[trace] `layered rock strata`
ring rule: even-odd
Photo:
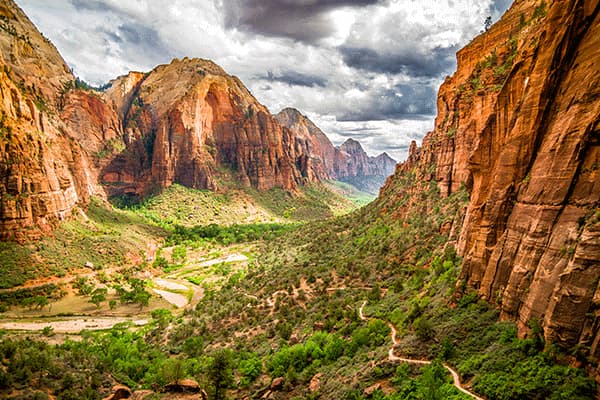
[[[74,82],[74,77],[52,44],[39,33],[21,10],[13,2],[3,2],[0,6],[0,229],[0,239],[12,239],[21,240],[38,237],[51,231],[56,222],[69,216],[77,204],[85,205],[89,199],[90,187],[94,185],[87,172],[89,161],[81,147],[67,132],[67,127],[59,117],[61,96],[69,82]]]
[[[497,24],[458,52],[458,71],[441,85],[438,97],[438,112],[434,130],[425,137],[421,148],[412,145],[409,157],[383,190],[383,196],[393,197],[394,180],[411,173],[423,181],[435,181],[442,195],[449,195],[465,187],[471,194],[465,217],[454,230],[458,233],[457,249],[465,258],[460,280],[500,308],[502,317],[517,320],[520,334],[526,334],[533,320],[542,325],[547,341],[570,347],[578,345],[589,355],[600,357],[600,54],[600,2],[596,0],[537,1],[517,0]]]
[[[256,100],[238,78],[227,74],[222,68],[208,60],[183,58],[158,67],[147,73],[133,72],[112,81],[106,91],[95,90],[74,76],[54,46],[41,35],[19,7],[11,0],[0,3],[0,169],[0,240],[11,239],[22,241],[50,233],[59,221],[70,216],[76,208],[85,209],[92,194],[103,198],[118,195],[140,198],[177,183],[193,188],[217,190],[230,184],[265,190],[278,187],[294,194],[300,185],[327,179],[346,159],[321,132],[319,137],[314,129],[306,134],[283,125]]]

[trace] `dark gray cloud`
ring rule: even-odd
[[[148,26],[134,22],[112,26],[102,26],[90,31],[95,33],[102,53],[101,57],[107,58],[120,58],[122,54],[127,54],[127,58],[122,61],[136,60],[148,65],[156,65],[162,63],[168,62],[176,56],[172,49],[162,40],[158,32],[154,29]],[[136,69],[133,66],[129,68]]]
[[[410,144],[399,143],[395,143],[391,142],[393,143],[379,143],[379,145],[378,146],[374,146],[375,149],[380,149],[383,151],[390,151],[394,152],[401,151],[405,151],[409,149],[410,145]],[[381,144],[385,144],[382,147]]]
[[[317,75],[305,74],[291,70],[286,70],[288,71],[276,72],[268,71],[266,75],[260,76],[257,78],[266,80],[270,82],[282,82],[287,84],[291,86],[320,87],[325,87],[327,83],[326,79]]]
[[[380,89],[372,92],[360,102],[359,106],[351,110],[345,110],[336,115],[339,121],[371,121],[404,118],[423,118],[423,116],[432,116],[435,112],[435,105],[436,91],[430,85],[424,84],[403,84],[397,85],[390,89]]]
[[[425,54],[421,54],[416,51],[393,54],[380,53],[373,49],[369,48],[356,48],[341,46],[339,50],[345,63],[351,67],[363,70],[380,73],[400,74],[401,73],[415,77],[438,77],[451,71],[455,63],[455,54],[458,49],[457,46],[445,48],[436,48]]]
[[[137,54],[144,53],[146,58],[153,58],[152,54],[157,54],[172,55],[169,46],[164,43],[159,32],[156,27],[153,27],[152,21],[147,21],[140,19],[141,15],[134,15],[125,7],[115,4],[99,0],[69,0],[75,9],[79,11],[92,11],[100,16],[108,14],[115,23],[96,29],[99,34],[105,35],[109,42],[114,42],[118,43]]]
[[[161,39],[158,33],[154,28],[136,23],[129,23],[128,25],[123,24],[117,27],[117,35],[122,38],[124,42],[137,46],[144,46],[157,51],[161,51],[166,50],[166,46]]]
[[[104,12],[113,11],[120,12],[119,8],[105,2],[101,0],[68,0],[73,6],[76,10],[80,11],[84,10],[91,11]]]
[[[370,138],[374,133],[375,135],[376,131],[371,132],[358,130],[353,130],[355,131],[341,131],[337,133],[339,136],[345,139],[354,139],[362,143],[362,141],[363,143],[365,138]]]
[[[336,8],[343,7],[352,7],[372,5],[378,3],[378,0],[245,0],[227,0],[224,5],[225,17],[224,21],[227,28],[234,28],[261,35],[288,38],[300,41],[313,43],[332,34],[334,27],[331,20],[327,17],[326,13]]]

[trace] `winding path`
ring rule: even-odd
[[[427,365],[431,363],[431,361],[420,359],[414,359],[399,357],[394,354],[394,347],[400,343],[396,336],[397,332],[396,328],[391,323],[386,321],[391,330],[391,334],[390,334],[393,344],[388,353],[388,360],[394,362],[403,362],[422,365]],[[477,400],[486,400],[483,398],[478,396],[467,389],[461,384],[459,374],[452,368],[443,362],[443,367],[451,373],[453,380],[453,384],[459,391],[472,397]],[[368,303],[365,299],[359,309],[359,316],[361,320],[368,320],[368,318],[364,316],[363,311],[364,306]]]

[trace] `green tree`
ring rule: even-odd
[[[484,25],[485,29],[485,31],[489,30],[492,25],[492,17],[490,16],[488,16],[485,21]]]
[[[423,316],[414,321],[414,327],[416,331],[417,337],[421,340],[426,341],[434,337],[434,333],[433,324],[425,317]]]
[[[38,309],[43,309],[49,302],[46,296],[38,296],[36,298],[35,296],[34,302],[35,304]]]
[[[173,317],[172,313],[169,310],[161,308],[162,309],[156,309],[152,311],[151,315],[153,319],[157,322],[158,326],[162,329],[166,328],[172,319]]]
[[[335,361],[343,354],[346,343],[344,340],[337,335],[331,335],[328,342],[325,345],[323,350],[325,355],[325,358],[330,361]]]
[[[446,371],[438,359],[436,359],[429,365],[423,368],[423,374],[418,379],[419,391],[421,392],[423,400],[441,400],[445,398],[442,388],[446,382]]]
[[[238,369],[242,376],[240,382],[241,386],[247,386],[257,378],[262,372],[262,361],[255,353],[251,353],[249,357],[245,359],[240,361]]]
[[[226,389],[233,383],[232,360],[231,350],[225,349],[219,349],[214,355],[208,367],[207,375],[212,388],[211,399],[214,400],[222,400],[226,399]]]
[[[144,290],[142,290],[136,292],[134,298],[134,302],[139,304],[141,309],[144,306],[148,306],[151,295],[150,293]]]
[[[108,292],[106,288],[96,288],[92,293],[89,301],[94,304],[98,308],[100,307],[100,303],[101,303],[106,300],[106,296]]]
[[[278,322],[275,328],[276,331],[282,339],[287,340],[290,338],[293,330],[291,324],[285,321],[282,321]]]
[[[184,263],[187,257],[187,252],[186,247],[182,245],[177,245],[173,250],[172,254],[172,258],[173,262],[178,263]]]
[[[178,382],[185,377],[185,367],[184,363],[181,359],[175,358],[168,358],[163,364],[160,370],[159,382],[164,384],[173,382],[174,383]]]
[[[193,336],[186,339],[183,344],[182,349],[188,356],[193,357],[198,357],[202,354],[204,346],[203,338],[199,336]]]

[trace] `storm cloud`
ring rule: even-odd
[[[298,86],[313,87],[317,86],[324,87],[326,86],[326,79],[323,78],[317,75],[304,74],[296,71],[290,70],[279,72],[268,71],[266,75],[257,78],[262,79],[272,82],[276,81],[285,83],[291,86]]]
[[[338,116],[338,120],[343,121],[357,121],[384,120],[414,116],[433,115],[434,111],[433,107],[435,103],[436,91],[432,87],[425,85],[411,85],[401,84],[388,89],[375,90],[358,102],[358,106],[345,111]]]
[[[445,48],[435,48],[422,55],[416,50],[396,54],[380,53],[376,50],[369,48],[340,47],[340,52],[345,63],[349,66],[358,69],[380,73],[400,74],[404,74],[415,77],[437,77],[448,72],[455,64],[455,54],[458,49],[456,45]]]
[[[376,4],[379,0],[322,0],[318,1],[312,0],[233,0],[225,2],[225,27],[233,28],[260,35],[289,38],[300,41],[313,42],[331,35],[336,28],[328,12],[343,7],[361,7]]]

